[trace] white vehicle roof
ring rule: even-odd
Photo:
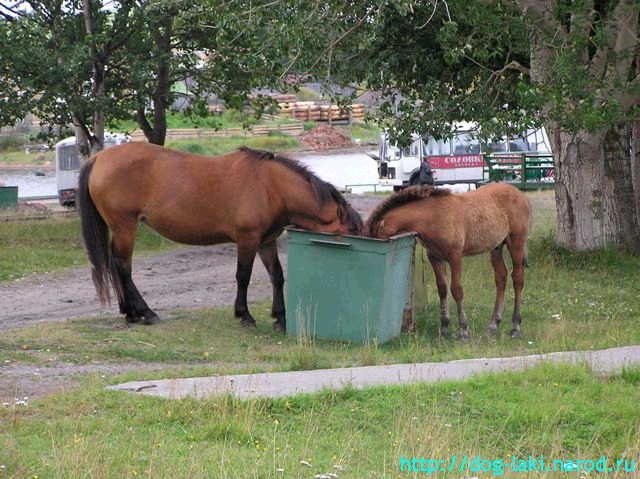
[[[127,135],[119,133],[104,133],[104,139],[105,143],[109,143],[118,144],[129,141],[130,138]],[[78,144],[75,136],[71,136],[60,141],[55,145],[56,148],[61,147],[65,147],[74,145]]]

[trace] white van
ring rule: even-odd
[[[450,140],[438,140],[430,139],[426,142],[417,134],[412,135],[412,143],[407,148],[400,148],[390,142],[387,133],[381,133],[378,148],[378,156],[380,184],[384,186],[392,186],[396,191],[402,188],[419,182],[420,168],[422,161],[427,162],[433,174],[435,185],[463,183],[474,184],[484,180],[485,170],[483,153],[517,153],[530,152],[550,154],[549,142],[544,129],[530,130],[508,139],[488,144],[482,144],[471,134],[477,127],[472,123],[459,123],[457,127],[458,133]]]
[[[75,196],[77,188],[81,157],[75,136],[62,140],[55,145],[55,157],[56,177],[58,197],[60,204],[64,206],[73,206],[75,203]],[[104,146],[106,148],[131,141],[129,137],[123,134],[115,134],[105,133]]]

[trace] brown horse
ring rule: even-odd
[[[448,190],[424,186],[410,187],[392,196],[380,204],[372,213],[365,226],[365,231],[369,236],[386,238],[401,233],[414,231],[425,248],[434,270],[440,301],[442,335],[448,335],[449,316],[444,262],[448,262],[451,270],[451,291],[457,305],[461,339],[468,339],[468,327],[463,305],[463,289],[461,283],[462,257],[490,251],[491,261],[495,274],[496,300],[489,331],[496,332],[502,317],[507,276],[507,270],[503,259],[502,248],[505,243],[511,255],[513,266],[512,276],[515,294],[512,336],[518,336],[520,332],[521,314],[521,300],[524,283],[524,268],[526,264],[526,246],[529,226],[530,206],[525,195],[512,186],[502,183],[494,183],[464,194],[453,194]]]
[[[276,240],[286,225],[292,224],[309,230],[343,234],[358,234],[362,228],[362,220],[332,185],[323,181],[297,162],[271,153],[244,148],[224,156],[208,157],[183,153],[144,143],[129,143],[102,151],[87,162],[80,171],[78,195],[82,233],[92,268],[93,281],[102,304],[110,300],[109,284],[114,288],[121,311],[129,322],[153,323],[159,318],[147,305],[132,280],[132,256],[138,222],[142,221],[167,238],[180,243],[204,245],[232,242],[237,243],[237,294],[235,304],[235,314],[245,326],[256,325],[247,307],[247,290],[256,253],[260,256],[270,276],[273,288],[272,316],[276,318],[274,329],[285,330],[285,309],[283,293],[284,277],[277,253]]]

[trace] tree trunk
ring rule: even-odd
[[[637,221],[640,225],[640,121],[635,121],[632,126],[631,147],[631,176],[635,194],[635,198]]]
[[[171,93],[171,75],[170,60],[172,52],[171,40],[173,33],[173,14],[168,14],[155,29],[152,33],[156,50],[155,57],[157,61],[156,68],[156,88],[152,94],[153,112],[153,125],[150,124],[145,113],[144,108],[139,108],[136,115],[137,121],[148,141],[153,144],[164,145],[166,140],[167,128],[166,111],[170,107]]]
[[[547,127],[556,159],[556,175],[557,241],[559,245],[572,250],[590,250],[613,246],[620,246],[640,254],[640,228],[638,222],[638,206],[632,178],[631,125],[615,125],[605,130],[594,133],[581,132],[574,135],[560,131],[552,125]]]

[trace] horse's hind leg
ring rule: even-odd
[[[520,335],[522,294],[524,287],[524,274],[526,243],[527,240],[526,235],[512,235],[507,239],[507,244],[512,260],[513,265],[512,276],[514,291],[514,308],[512,320],[513,327],[511,333],[512,338]]]
[[[144,324],[152,324],[158,321],[158,315],[150,309],[135,285],[132,279],[132,257],[137,225],[135,220],[125,227],[119,227],[112,229],[111,251],[112,255],[111,273],[114,278],[119,284],[116,289],[121,289],[117,292],[120,308],[120,312],[126,316],[127,322],[132,323],[142,320]]]
[[[262,246],[258,252],[262,261],[270,276],[273,290],[272,309],[271,316],[276,319],[273,325],[274,329],[280,331],[286,331],[285,307],[283,291],[284,281],[283,271],[278,256],[277,243],[275,240]]]
[[[492,316],[491,322],[488,328],[488,333],[495,333],[497,330],[501,321],[504,308],[504,302],[507,277],[508,272],[503,257],[503,246],[502,244],[490,252],[491,262],[493,267],[496,287],[496,298],[494,310]]]
[[[461,282],[462,272],[462,255],[456,255],[451,257],[449,261],[451,268],[451,291],[457,305],[460,332],[459,332],[461,340],[465,341],[469,339],[468,325],[466,316],[463,305],[464,294]]]
[[[449,315],[447,283],[446,279],[444,262],[438,258],[428,253],[428,258],[433,268],[440,301],[440,309],[441,331],[442,336],[449,337]]]

